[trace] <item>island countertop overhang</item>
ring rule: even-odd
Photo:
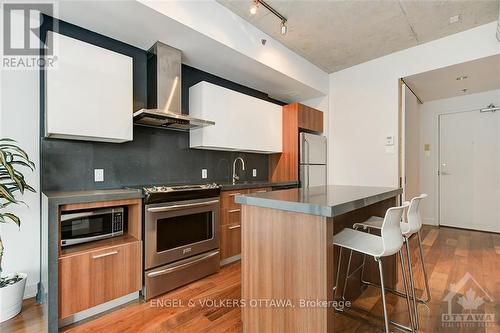
[[[311,187],[306,189],[298,188],[261,193],[255,193],[247,195],[236,196],[235,201],[241,204],[307,214],[328,217],[333,217],[344,214],[357,209],[365,207],[402,194],[402,188],[361,186],[333,185]]]

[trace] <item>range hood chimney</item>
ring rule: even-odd
[[[171,47],[160,42],[156,42],[148,51],[147,68],[147,88],[148,92],[147,103],[147,108],[134,112],[134,123],[143,125],[159,127],[177,130],[188,130],[216,124],[214,122],[193,118],[187,115],[181,113],[181,58],[182,54],[180,50]]]

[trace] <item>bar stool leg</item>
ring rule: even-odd
[[[407,253],[408,265],[410,280],[410,286],[412,294],[413,302],[414,313],[415,325],[415,329],[418,330],[419,328],[419,318],[417,305],[415,291],[414,280],[412,268],[410,249],[409,239],[405,238],[406,251]]]
[[[409,289],[408,290],[406,271],[403,257],[403,253],[401,249],[399,252],[400,262],[402,272],[403,284],[406,296],[408,311],[410,321],[411,333],[415,332],[415,327],[414,320],[411,307]]]
[[[347,271],[345,277],[344,285],[343,286],[342,296],[342,300],[345,300],[345,294],[347,287],[349,276],[351,264],[353,252],[353,250],[350,250],[349,258],[348,262]]]
[[[337,290],[339,286],[339,280],[341,264],[342,255],[343,247],[340,247],[339,252],[339,256],[337,269],[336,276],[336,280],[334,292],[334,300],[338,299],[337,298]]]
[[[424,302],[427,302],[431,300],[431,296],[428,278],[426,267],[424,259],[424,256],[420,231],[417,232],[417,233],[419,245],[419,249],[421,258],[422,267],[424,276],[424,280],[426,289],[426,293],[427,297],[425,301],[424,299]]]
[[[383,307],[384,319],[385,331],[386,333],[390,333],[389,328],[389,321],[387,312],[387,308],[385,294],[384,281],[382,263],[380,259],[381,258],[375,258],[375,259],[378,263],[380,278],[380,286],[382,299]]]

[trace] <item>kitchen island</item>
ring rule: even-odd
[[[332,185],[315,187],[304,189],[292,189],[238,196],[234,200],[242,205],[242,298],[244,305],[242,309],[243,332],[333,332],[335,271],[338,254],[332,243],[334,234],[373,215],[383,216],[388,208],[396,205],[398,196],[402,193],[402,189],[392,188]],[[353,301],[361,294],[360,271],[350,278],[345,300]],[[396,281],[395,258],[389,257],[383,261],[387,286],[394,287]],[[364,278],[376,282],[378,273],[374,265],[367,265]],[[352,264],[353,268],[359,266],[362,259],[360,255],[354,255]],[[340,272],[340,281],[344,281],[345,265]]]

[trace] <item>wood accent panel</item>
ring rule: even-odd
[[[298,163],[299,159],[299,137],[298,114],[297,104],[283,105],[283,123],[282,127],[283,143],[282,148],[283,150],[281,154],[271,154],[269,157],[269,179],[274,182],[287,181],[299,181],[299,167]]]
[[[323,112],[307,106],[301,104],[297,104],[298,112],[298,127],[301,129],[312,132],[323,133]]]
[[[241,253],[241,222],[232,224],[226,225],[221,226],[221,242],[220,251],[221,259],[223,259],[238,255]]]
[[[333,300],[333,220],[323,217],[245,205],[242,206],[242,299],[248,304],[255,299],[275,299],[290,300],[296,307],[283,307],[247,306],[242,308],[243,332],[333,332],[333,307],[299,307],[300,299],[311,300]]]
[[[75,313],[141,289],[142,285],[141,277],[142,263],[142,244],[139,240],[128,244],[113,246],[78,255],[59,258],[59,318],[65,318]]]

